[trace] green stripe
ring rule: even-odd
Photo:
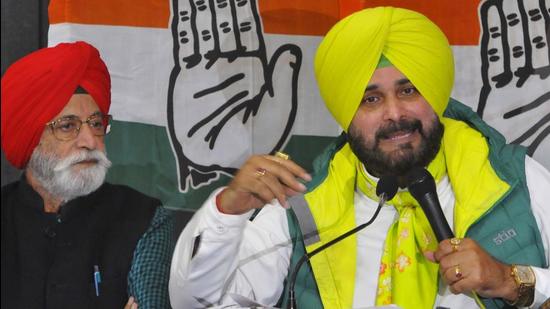
[[[111,131],[106,138],[106,145],[109,158],[113,164],[107,176],[107,181],[118,184],[125,184],[148,195],[160,199],[166,207],[171,208],[194,210],[198,209],[213,190],[230,182],[230,177],[222,175],[220,179],[207,186],[185,193],[179,192],[177,177],[176,162],[165,127],[138,123],[119,121],[113,121]],[[311,172],[314,157],[335,138],[329,137],[301,136],[293,136],[287,144],[285,151],[290,154],[295,161]]]

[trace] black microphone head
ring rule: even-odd
[[[406,179],[408,185],[408,189],[412,196],[416,199],[425,194],[429,192],[436,192],[436,186],[435,181],[432,175],[424,168],[419,167],[413,169],[407,174]]]
[[[397,178],[396,176],[382,176],[379,180],[377,184],[376,191],[376,195],[378,196],[382,196],[380,195],[385,194],[386,198],[386,202],[392,199],[396,194],[398,189]]]

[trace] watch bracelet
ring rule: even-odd
[[[514,281],[520,286],[517,286],[518,290],[518,298],[512,302],[505,300],[508,305],[519,307],[527,307],[533,304],[534,300],[534,286],[529,287],[526,285],[519,283],[517,279],[517,271],[518,267],[524,267],[528,268],[530,273],[534,276],[533,271],[530,266],[526,265],[522,265],[512,264],[512,269],[510,274],[514,279]],[[549,301],[547,300],[544,304],[545,304]],[[528,290],[531,289],[531,291]],[[543,308],[546,309],[548,308]]]

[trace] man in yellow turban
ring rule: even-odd
[[[487,125],[469,108],[450,98],[454,74],[452,53],[446,38],[439,28],[424,16],[409,10],[387,7],[359,11],[338,22],[321,42],[315,58],[315,71],[322,99],[344,132],[316,161],[313,177],[283,154],[253,156],[244,164],[228,187],[216,191],[197,213],[181,235],[172,261],[170,296],[175,308],[201,307],[207,304],[243,304],[244,300],[266,306],[287,306],[289,289],[293,290],[298,308],[354,308],[395,304],[402,308],[503,308],[511,304],[518,306],[539,306],[550,296],[549,248],[550,244],[550,209],[544,205],[550,198],[550,173],[528,156],[522,147],[506,145],[502,136]],[[423,210],[408,191],[410,172],[424,167],[434,178],[442,213],[454,232],[438,241]],[[401,189],[388,203],[376,191],[377,183],[394,178]],[[331,241],[366,222],[365,228],[333,245]],[[307,253],[312,257],[300,269],[298,260]],[[295,287],[292,274],[298,268]]]

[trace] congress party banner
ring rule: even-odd
[[[249,155],[285,150],[300,164],[311,171],[314,158],[341,130],[327,111],[320,97],[313,74],[313,56],[322,37],[334,23],[357,10],[381,5],[409,8],[425,14],[443,29],[452,45],[455,56],[456,73],[453,97],[468,105],[489,123],[503,133],[509,142],[525,145],[531,155],[550,169],[550,58],[548,45],[550,33],[550,0],[431,1],[427,0],[117,0],[51,0],[49,8],[49,46],[60,42],[85,40],[98,48],[111,73],[113,127],[106,140],[108,155],[113,162],[108,181],[127,184],[143,192],[161,199],[167,207],[196,210],[214,189],[226,184]]]

